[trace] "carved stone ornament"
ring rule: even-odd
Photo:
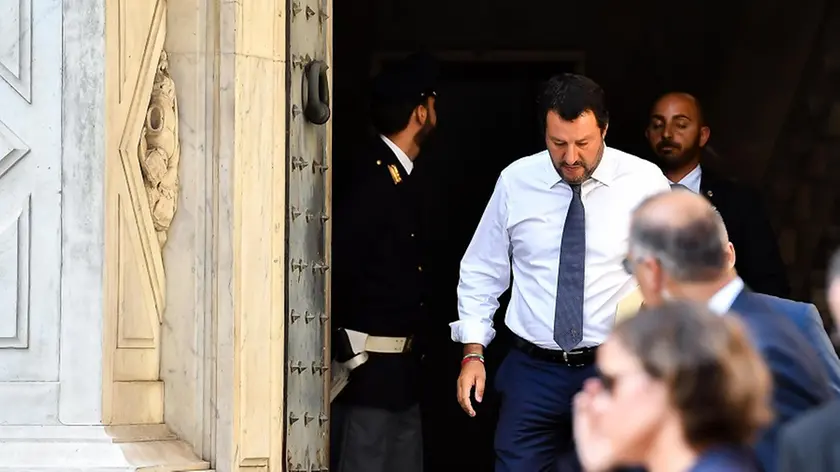
[[[180,156],[178,121],[178,108],[174,83],[169,73],[167,52],[162,51],[158,65],[138,149],[138,153],[144,184],[147,194],[154,226],[161,248],[166,243],[168,231],[177,209],[179,186],[178,171]]]

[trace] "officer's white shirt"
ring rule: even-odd
[[[380,134],[380,137],[387,146],[393,151],[397,158],[400,163],[408,175],[410,175],[413,169],[413,162],[401,148],[400,148],[387,137]]]
[[[514,275],[511,299],[505,318],[507,326],[517,335],[543,348],[559,349],[553,338],[560,247],[564,224],[572,194],[571,189],[558,175],[547,150],[518,160],[503,170],[470,244],[462,260],[458,290],[459,321],[450,324],[452,338],[455,342],[488,345],[495,335],[491,320],[499,305],[497,299],[509,287],[511,269]],[[623,270],[622,261],[627,252],[631,212],[648,196],[670,190],[670,184],[659,168],[649,162],[607,146],[600,163],[589,180],[583,183],[581,191],[586,217],[586,252],[583,337],[580,347],[597,345],[603,342],[613,326],[617,302],[636,287],[634,279]]]

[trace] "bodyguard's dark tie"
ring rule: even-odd
[[[586,242],[585,233],[585,215],[582,201],[580,184],[570,185],[572,190],[572,197],[566,218],[562,236],[555,310],[554,339],[564,351],[570,351],[582,340],[585,257]]]
[[[690,190],[689,188],[682,184],[678,183],[671,183],[670,186],[672,191],[677,190]]]

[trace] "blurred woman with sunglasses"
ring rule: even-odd
[[[645,308],[634,317],[620,323],[596,354],[600,378],[590,379],[575,399],[575,438],[581,462],[587,472],[605,471],[617,466],[644,466],[648,472],[755,472],[759,469],[749,446],[757,432],[771,420],[770,401],[770,375],[762,359],[749,342],[745,329],[735,317],[711,314],[705,307],[679,302],[669,302],[657,308]]]

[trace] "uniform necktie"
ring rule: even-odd
[[[571,184],[572,196],[564,226],[561,245],[555,310],[554,339],[563,351],[570,351],[582,341],[585,261],[586,240],[585,235],[585,217],[584,208],[581,198],[581,184]]]
[[[677,190],[690,190],[689,188],[684,185],[680,183],[671,183],[670,186],[672,191]]]

